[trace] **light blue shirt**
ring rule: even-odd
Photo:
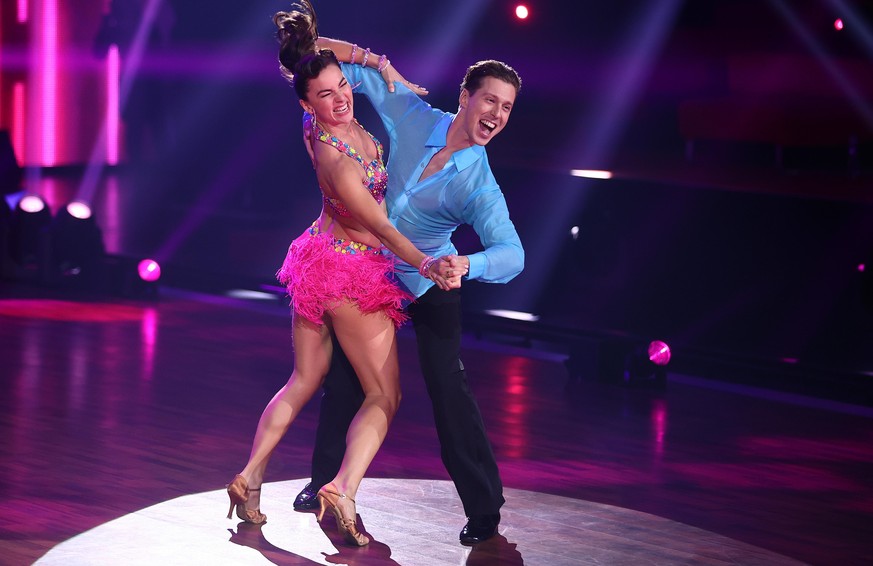
[[[470,268],[467,278],[492,283],[506,283],[522,271],[524,264],[524,251],[515,228],[510,219],[504,196],[492,173],[484,146],[476,145],[454,152],[442,170],[419,182],[420,176],[434,155],[446,146],[447,131],[455,115],[433,108],[399,82],[395,84],[395,93],[390,93],[381,75],[373,69],[342,63],[342,71],[358,93],[366,95],[382,119],[390,142],[386,200],[389,218],[399,231],[424,253],[436,257],[458,253],[450,238],[460,224],[470,224],[480,238],[484,251],[469,254]],[[435,283],[419,275],[418,268],[399,261],[397,268],[399,280],[416,298],[422,295]]]

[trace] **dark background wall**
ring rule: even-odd
[[[344,0],[316,1],[321,32],[384,52],[407,77],[430,88],[429,103],[449,111],[456,108],[459,82],[467,65],[482,58],[504,59],[517,69],[525,82],[508,127],[489,147],[489,154],[527,251],[527,270],[507,286],[468,285],[467,309],[506,308],[537,313],[545,320],[572,327],[660,337],[694,348],[735,355],[813,361],[827,365],[863,365],[871,344],[871,313],[862,288],[873,267],[873,143],[873,48],[869,39],[871,3],[828,0],[781,1],[625,0],[605,3],[531,2],[532,18],[520,23],[511,15],[514,3],[502,1],[381,2],[354,7]],[[319,213],[320,197],[300,139],[300,109],[294,93],[278,74],[271,16],[289,3],[261,0],[253,2],[166,2],[173,15],[167,41],[150,46],[125,114],[128,130],[141,136],[128,141],[127,163],[116,171],[124,181],[122,252],[158,257],[167,265],[166,281],[207,286],[271,282],[288,243]],[[616,178],[597,182],[570,176],[570,169],[611,168]],[[362,123],[383,139],[380,123],[361,98],[355,112]],[[479,244],[467,229],[456,234],[460,251],[475,251]],[[847,22],[841,33],[833,28],[838,16]]]

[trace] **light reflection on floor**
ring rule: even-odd
[[[465,519],[451,482],[430,480],[365,479],[358,494],[359,521],[373,541],[361,549],[344,545],[329,518],[321,529],[314,513],[293,512],[290,504],[307,480],[300,479],[266,484],[261,506],[269,521],[260,527],[226,519],[227,497],[223,489],[180,497],[111,521],[60,544],[35,563],[40,565],[103,564],[402,564],[419,566],[468,564],[548,565],[658,563],[667,564],[799,564],[793,560],[703,530],[639,512],[568,498],[508,489],[498,536],[471,549],[458,544],[456,536]]]

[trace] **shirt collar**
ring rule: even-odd
[[[455,152],[452,157],[452,160],[459,171],[462,171],[473,164],[480,159],[485,152],[484,146],[475,145]],[[456,115],[454,114],[446,113],[435,126],[426,143],[426,147],[445,147],[447,140],[447,132]]]

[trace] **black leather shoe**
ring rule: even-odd
[[[477,515],[468,517],[468,521],[460,533],[459,539],[461,544],[469,546],[482,542],[494,536],[497,532],[497,528],[500,521],[500,513],[491,515]]]
[[[307,511],[316,510],[320,507],[317,498],[317,492],[311,487],[311,483],[310,481],[297,496],[293,504],[294,511]]]

